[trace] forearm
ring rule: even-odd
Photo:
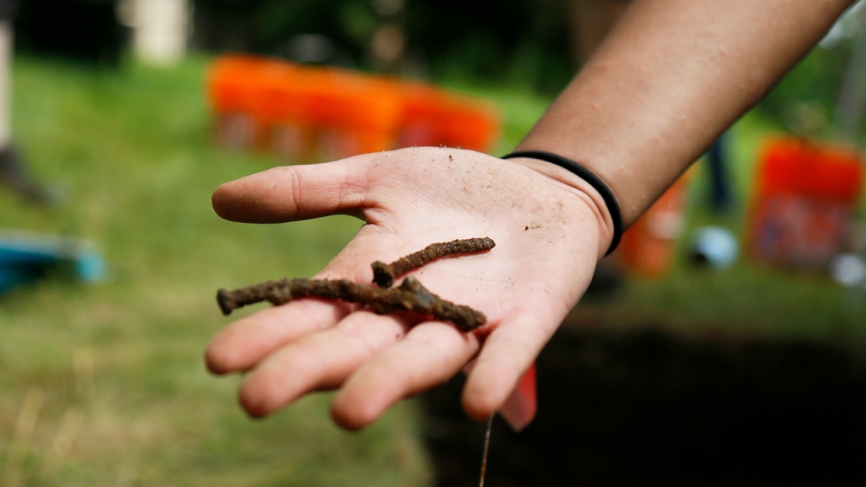
[[[517,150],[544,150],[561,154],[581,163],[605,180],[619,200],[626,226],[635,221],[688,166],[702,154],[715,138],[756,102],[822,37],[839,15],[853,2],[849,0],[699,0],[635,0],[606,42],[521,143]]]

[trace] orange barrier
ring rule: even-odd
[[[849,231],[850,217],[862,192],[864,169],[862,157],[854,150],[817,144],[804,139],[776,138],[766,144],[759,162],[755,195],[750,212],[747,242],[750,253],[759,260],[789,267],[825,269],[832,258],[844,249],[845,240]]]
[[[651,278],[660,278],[666,273],[670,266],[678,237],[681,230],[689,172],[676,181],[672,187],[668,189],[656,203],[624,233],[620,245],[615,253],[617,259],[629,273]]]
[[[498,135],[499,127],[496,115],[490,107],[464,97],[459,97],[428,86],[416,84],[404,87],[405,98],[401,124],[402,130],[398,143],[399,147],[424,146],[448,146],[484,152],[490,149]]]
[[[260,86],[266,85],[267,77],[261,68],[261,62],[252,58],[228,57],[220,59],[214,63],[209,73],[208,86],[209,99],[216,118],[216,134],[221,143],[229,147],[247,149],[257,145],[262,131],[261,120],[253,114],[257,113],[259,101],[256,96]]]
[[[278,60],[245,56],[224,56],[213,64],[208,80],[208,93],[216,121],[216,137],[225,146],[243,149],[263,149],[291,159],[323,158],[331,159],[413,145],[461,147],[481,151],[489,150],[498,134],[499,123],[493,109],[475,101],[453,95],[430,86],[404,83],[389,78],[365,75],[341,69],[304,67]]]

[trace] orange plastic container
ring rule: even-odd
[[[274,150],[288,156],[304,157],[311,155],[320,155],[327,159],[346,157],[353,155],[390,149],[394,146],[401,107],[401,94],[391,82],[331,68],[304,68],[295,70],[269,88],[267,97],[263,97],[258,113],[273,130]],[[288,134],[304,146],[295,151],[287,151],[285,140],[280,138],[279,134]]]
[[[329,159],[394,148],[402,108],[402,93],[398,85],[393,82],[338,69],[300,67],[287,62],[246,56],[226,56],[214,63],[209,78],[209,92],[212,108],[217,118],[218,138],[227,145],[242,148],[260,146],[291,158],[305,158],[318,152]]]
[[[224,145],[244,149],[261,148],[294,160],[311,158],[332,159],[414,145],[459,147],[483,151],[488,150],[498,133],[498,121],[491,107],[424,85],[403,83],[389,78],[366,75],[342,69],[301,67],[281,60],[246,56],[224,56],[214,63],[208,79],[210,101],[216,118],[217,137]]]
[[[473,100],[447,93],[429,86],[416,84],[406,86],[405,105],[401,122],[400,147],[423,146],[439,146],[456,147],[483,152],[489,151],[498,136],[500,124],[495,110],[487,105]]]
[[[750,214],[747,242],[750,253],[759,260],[789,267],[819,269],[825,269],[831,259],[842,250],[849,229],[850,217],[862,192],[864,169],[862,157],[855,150],[814,143],[804,139],[776,138],[767,142],[760,157],[755,192]]]
[[[244,56],[226,56],[217,60],[211,68],[208,78],[208,89],[211,105],[216,118],[216,137],[224,146],[241,149],[250,149],[266,145],[273,120],[263,108],[273,102],[275,89],[293,77],[299,69],[290,63],[278,62],[263,58]],[[298,119],[290,113],[298,109],[287,110],[286,117]]]
[[[212,65],[208,75],[208,94],[213,110],[218,113],[223,113],[235,111],[250,111],[252,108],[250,104],[250,96],[256,92],[261,84],[260,75],[263,60],[258,58],[238,56],[225,56],[216,60]]]
[[[309,121],[318,133],[318,146],[321,153],[326,159],[340,158],[363,153],[376,152],[393,148],[396,142],[403,98],[399,85],[386,79],[372,77],[337,69],[323,69],[309,72],[310,83],[304,93],[310,106]]]
[[[263,133],[263,125],[257,113],[259,102],[257,98],[262,86],[266,84],[262,74],[262,59],[234,56],[227,56],[219,59],[212,65],[208,78],[208,90],[209,98],[215,117],[215,128],[217,139],[225,146],[243,149],[249,149],[260,143]]]
[[[262,144],[264,148],[288,159],[306,159],[313,153],[314,147],[309,121],[309,101],[297,87],[303,83],[305,70],[297,66],[283,62],[260,60],[257,77],[259,85],[255,93],[251,94],[253,113],[262,130]]]
[[[690,173],[686,173],[671,186],[654,205],[624,233],[620,244],[615,254],[617,259],[629,273],[651,278],[661,278],[670,267],[677,240],[682,226],[684,205]]]

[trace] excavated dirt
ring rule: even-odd
[[[688,339],[648,326],[629,332],[562,328],[538,360],[539,413],[534,423],[521,433],[513,433],[498,417],[494,424],[486,486],[645,485],[659,481],[703,485],[747,481],[839,483],[862,485],[866,476],[866,365],[861,354],[831,344],[789,340]],[[422,396],[425,409],[424,434],[439,487],[477,486],[484,426],[467,419],[458,406],[462,377]]]

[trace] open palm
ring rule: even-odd
[[[462,238],[491,237],[497,246],[488,252],[437,260],[411,273],[427,288],[447,300],[475,308],[487,315],[487,325],[467,335],[449,324],[406,313],[378,315],[352,304],[307,298],[261,311],[233,323],[213,339],[206,352],[207,365],[215,374],[250,370],[240,390],[241,405],[253,416],[262,416],[286,406],[308,392],[339,388],[331,409],[337,423],[353,430],[374,422],[395,402],[448,380],[474,359],[463,396],[464,409],[474,418],[486,418],[501,407],[520,378],[588,285],[606,238],[605,218],[591,190],[565,183],[526,161],[498,159],[474,152],[441,148],[415,148],[355,157],[327,164],[275,168],[223,185],[213,195],[213,206],[221,217],[235,221],[255,223],[289,222],[340,213],[356,215],[368,223],[316,278],[344,278],[367,284],[372,282],[372,261],[389,262],[434,243]]]

